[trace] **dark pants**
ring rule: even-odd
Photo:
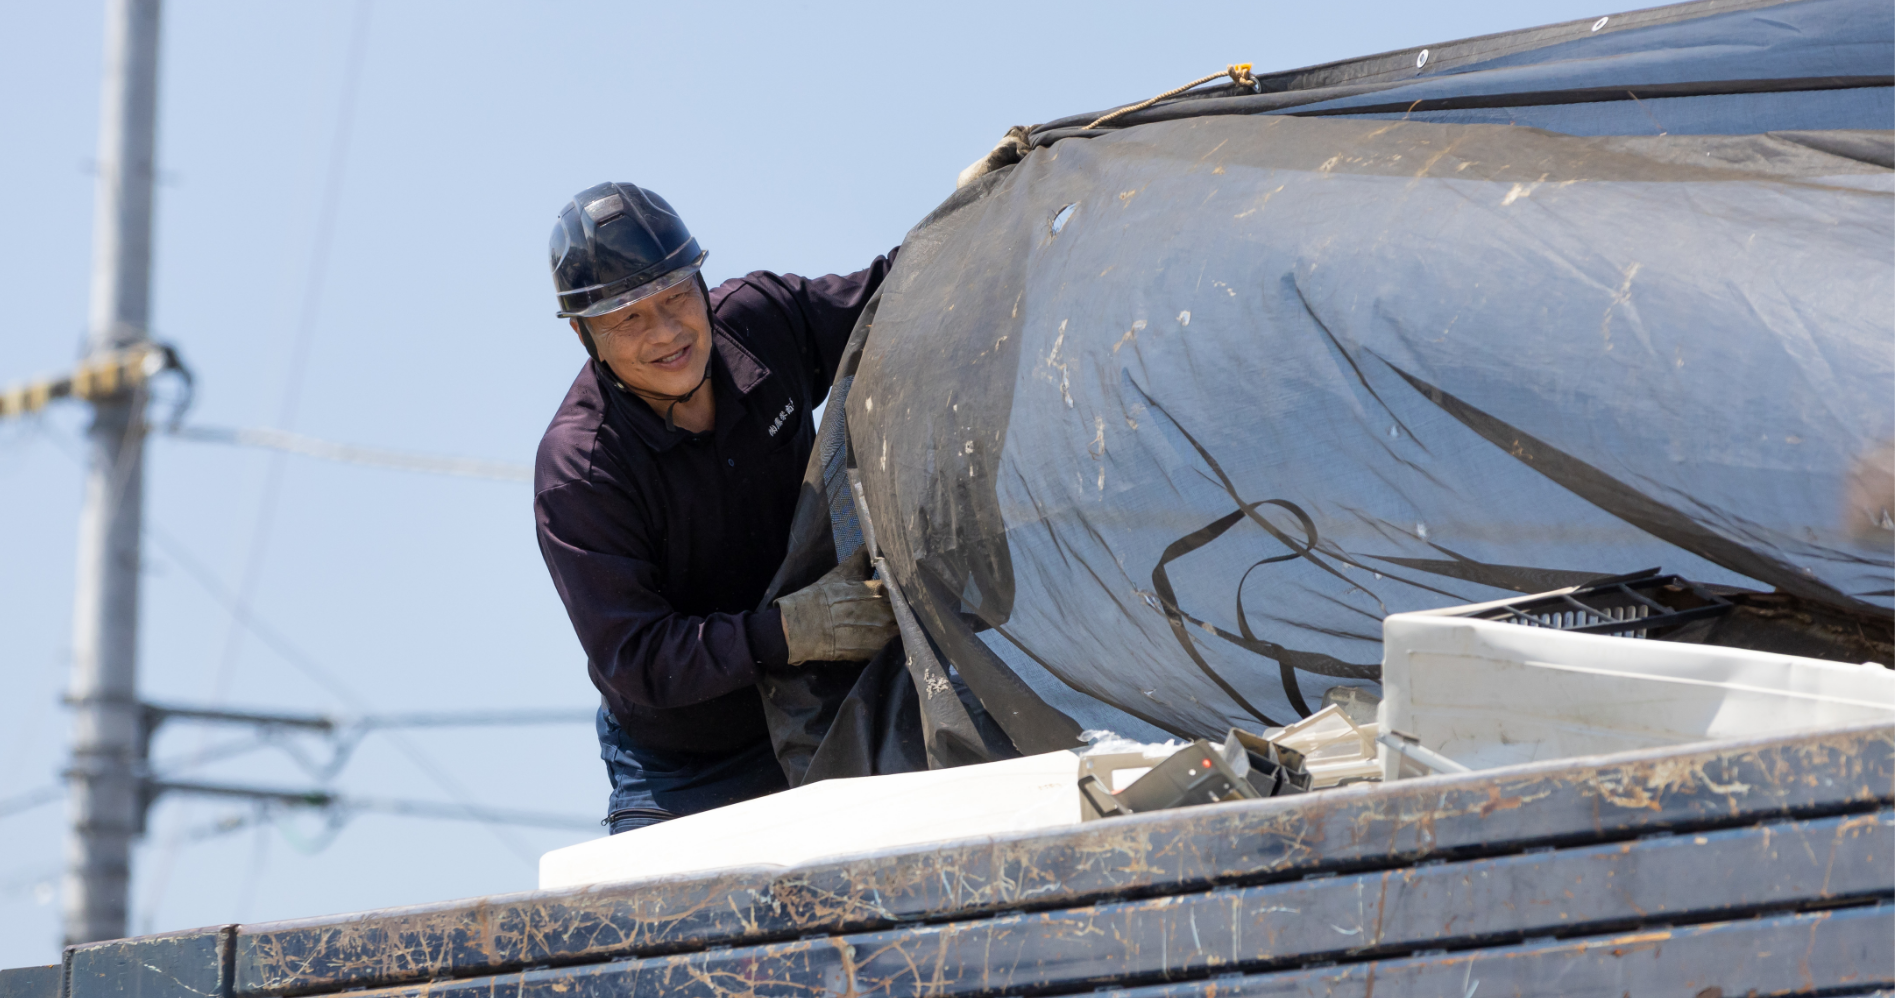
[[[720,756],[660,750],[638,745],[603,706],[595,719],[600,748],[612,785],[606,822],[612,834],[651,825],[682,815],[691,814],[787,789],[788,783],[768,737],[733,754]]]

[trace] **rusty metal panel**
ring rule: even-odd
[[[243,994],[299,994],[481,974],[542,964],[568,964],[876,929],[914,921],[964,920],[998,912],[1069,907],[1108,897],[1142,897],[1443,859],[1454,859],[1679,830],[1692,831],[1780,816],[1835,814],[1895,800],[1895,728],[1884,725],[1555,762],[1515,769],[1346,788],[1317,794],[1153,813],[1043,833],[974,840],[814,865],[785,872],[752,870],[560,892],[531,893],[318,920],[244,926],[238,937],[237,981]]]
[[[940,995],[1041,990],[1081,983],[1204,976],[1225,968],[1317,960],[1345,961],[1380,952],[1462,946],[1547,934],[1567,935],[1676,920],[1700,921],[1772,908],[1800,908],[1849,899],[1895,896],[1895,812],[1767,826],[1328,878],[877,933],[844,938],[854,947],[854,982],[861,993]]]
[[[1465,864],[1397,869],[1378,874],[1378,907],[1359,950],[1448,939],[1458,945],[1538,932],[1542,926],[1566,936],[1583,927],[1705,919],[1744,912],[1823,907],[1854,900],[1895,898],[1895,811],[1693,833],[1550,852],[1521,854]]]
[[[552,969],[434,984],[398,994],[461,996],[522,993],[675,995],[792,994],[947,995],[1036,992],[1091,983],[1204,977],[1222,969],[1333,960],[1553,934],[1599,932],[1651,922],[1704,920],[1766,910],[1895,896],[1895,811],[1739,829],[1170,897],[583,967]]]
[[[63,979],[63,966],[59,964],[0,970],[0,999],[28,999],[32,997],[56,997],[61,995]]]
[[[157,997],[231,995],[235,925],[225,925],[67,947],[65,961],[68,995],[77,997],[130,996]]]
[[[767,909],[768,882],[780,869],[729,870],[710,877],[660,879],[629,886],[522,893],[408,908],[368,911],[336,917],[247,925],[239,930],[237,976],[242,995],[295,994],[367,984],[403,982],[581,956],[694,950],[755,932],[754,912]]]
[[[1137,989],[1103,991],[1092,995],[1137,997],[1554,996],[1737,996],[1741,995],[1876,994],[1895,985],[1895,905],[1856,908],[1672,928],[1655,928],[1614,935],[1300,970],[1275,974],[1225,977]]]
[[[864,994],[851,990],[848,946],[835,938],[821,939],[565,968],[551,968],[476,978],[430,982],[382,991],[354,992],[350,996],[412,996],[445,997],[506,996],[608,997],[613,996],[665,997],[682,996],[820,996]]]

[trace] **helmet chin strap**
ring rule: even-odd
[[[695,394],[709,379],[711,372],[711,361],[707,358],[703,374],[698,383],[690,390],[680,395],[671,395],[649,392],[633,388],[628,390],[646,399],[670,403],[665,412],[665,427],[668,432],[673,432],[677,429],[673,417],[676,406],[682,403],[688,403]]]

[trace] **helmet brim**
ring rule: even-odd
[[[556,312],[558,318],[593,318],[614,312],[675,287],[697,275],[708,255],[708,251],[702,251],[691,262],[648,281],[601,299],[580,310]],[[564,294],[582,294],[593,289],[575,289]]]

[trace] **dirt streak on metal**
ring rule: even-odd
[[[911,923],[1085,904],[1103,898],[1186,892],[1231,883],[1261,883],[1316,871],[1400,865],[1443,852],[1468,855],[1518,848],[1537,839],[1612,836],[1770,814],[1836,801],[1868,802],[1895,799],[1895,728],[1880,726],[1721,745],[1545,764],[1504,773],[1457,775],[1101,821],[1063,830],[974,840],[814,865],[794,870],[744,869],[697,877],[514,895],[240,929],[237,979],[244,994],[295,994],[481,974],[521,967],[652,956],[826,933],[857,932]]]
[[[1567,917],[1542,910],[1535,923],[1516,922],[1496,911],[1495,897],[1563,905],[1595,873],[1604,872],[1590,902],[1606,906],[1565,925],[1567,930],[1645,910],[1641,901],[1687,902],[1687,908],[1667,908],[1666,916],[1712,914],[1782,901],[1824,865],[1812,852],[1797,872],[1769,863],[1772,838],[1753,829],[1719,833],[1725,853],[1706,870],[1771,870],[1783,884],[1778,894],[1757,895],[1744,877],[1685,877],[1671,884],[1639,878],[1640,863],[1624,859],[1638,851],[1660,859],[1681,846],[1673,837],[1547,853],[1504,857],[1254,888],[880,931],[846,939],[830,937],[429,985],[398,994],[730,994],[943,995],[1069,989],[1130,979],[1201,979],[1230,967],[1327,955],[1347,962],[1371,958],[1363,967],[1372,979],[1378,970],[1371,955],[1386,945],[1408,948],[1515,931],[1554,930]],[[1544,954],[1572,956],[1607,946],[1617,959],[1672,937],[1672,931],[1648,929],[1544,947],[1504,945],[1476,956],[1483,961]],[[1867,823],[1847,816],[1781,823],[1794,840],[1813,832],[1841,839],[1878,831],[1886,850],[1887,813]],[[1364,889],[1376,882],[1410,896],[1390,924],[1387,907],[1378,906],[1370,923]],[[1410,979],[1470,958],[1398,958]],[[1876,873],[1859,850],[1851,859],[1858,881],[1844,893],[1855,898]],[[1504,877],[1499,867],[1530,867],[1525,879]],[[1630,879],[1612,889],[1613,865]],[[1441,927],[1436,915],[1449,909],[1459,913]],[[1506,886],[1494,897],[1476,885]]]

